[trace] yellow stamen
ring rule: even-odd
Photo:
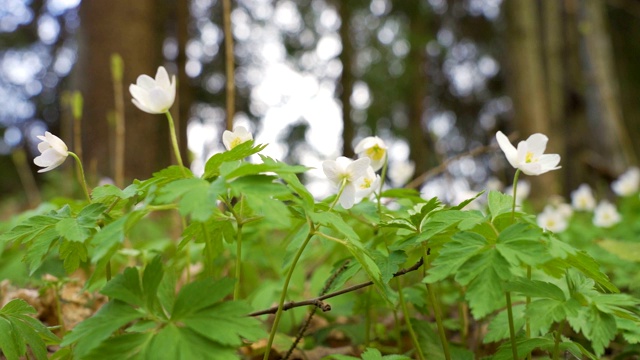
[[[535,155],[531,152],[527,152],[526,156],[525,157],[525,161],[526,163],[530,163],[535,160],[534,159],[533,157]]]
[[[380,160],[384,157],[385,153],[385,149],[383,149],[379,146],[377,144],[372,147],[367,149],[366,152],[367,157],[371,158],[372,160],[376,160],[376,161]]]
[[[237,146],[241,144],[242,142],[242,141],[238,136],[231,141],[230,148],[232,149]]]

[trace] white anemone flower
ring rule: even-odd
[[[640,184],[640,170],[636,167],[631,167],[624,173],[615,181],[611,185],[612,189],[617,195],[622,196],[628,196],[633,194],[637,192],[639,188]]]
[[[360,158],[364,157],[368,157],[371,161],[371,166],[375,172],[376,171],[379,170],[384,164],[387,151],[387,147],[383,140],[376,136],[371,136],[365,138],[358,143],[354,150]]]
[[[365,175],[359,178],[355,181],[356,191],[356,197],[361,198],[368,197],[372,193],[379,187],[380,183],[380,176],[376,174],[372,167],[370,165],[366,170]]]
[[[370,166],[370,158],[365,157],[354,161],[345,157],[339,157],[335,160],[330,160],[324,161],[322,165],[324,173],[333,184],[339,188],[343,187],[340,196],[338,200],[344,209],[350,209],[355,203],[357,181],[361,178],[367,176],[367,170]]]
[[[520,170],[527,175],[532,175],[536,176],[554,170],[559,169],[560,155],[556,154],[544,154],[548,140],[547,136],[539,133],[533,134],[525,141],[520,141],[516,149],[510,142],[506,135],[499,131],[496,133],[496,138],[500,147],[504,153],[509,163],[515,168]]]
[[[581,211],[588,211],[593,210],[596,206],[596,201],[590,186],[587,184],[581,184],[578,188],[571,193],[572,205],[574,209]]]
[[[38,171],[40,173],[46,172],[54,169],[61,165],[65,161],[69,154],[68,147],[61,139],[47,131],[44,136],[37,136],[42,142],[39,143],[37,147],[41,154],[41,155],[34,158],[35,165],[45,168]]]
[[[610,227],[616,224],[621,221],[621,216],[614,205],[607,201],[603,199],[594,210],[594,216],[593,221],[594,225],[599,227],[606,228]]]
[[[227,150],[230,150],[239,145],[245,142],[253,140],[253,136],[245,127],[241,126],[234,127],[234,131],[224,130],[222,137],[223,143]]]
[[[550,206],[546,206],[542,213],[538,214],[537,221],[538,225],[546,230],[551,231],[555,233],[559,233],[565,230],[568,226],[568,218],[562,210],[558,208],[554,208]]]
[[[140,75],[137,79],[136,84],[131,84],[129,88],[130,92],[133,97],[132,101],[134,105],[143,111],[152,114],[159,114],[166,113],[174,103],[176,92],[176,84],[175,75],[169,79],[169,75],[164,67],[160,66],[158,69],[154,79],[147,75]]]

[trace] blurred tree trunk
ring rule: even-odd
[[[186,49],[189,38],[190,15],[189,10],[189,1],[178,1],[176,5],[176,19],[178,50],[178,54],[176,60],[176,65],[178,70],[177,79],[178,88],[177,91],[177,106],[174,111],[178,115],[173,117],[176,119],[176,126],[180,150],[183,158],[189,163],[190,159],[188,147],[187,128],[193,100],[193,88],[190,79],[186,73],[186,66],[187,60]]]
[[[504,6],[507,23],[507,31],[506,35],[507,45],[508,67],[507,84],[513,103],[516,128],[520,139],[525,139],[534,133],[542,133],[548,135],[551,128],[549,118],[548,103],[546,95],[542,48],[541,44],[539,14],[536,2],[527,0],[506,1]],[[541,176],[527,178],[532,184],[535,199],[543,201],[550,195],[558,193],[557,172],[551,172]],[[549,142],[549,153],[559,150],[554,143],[558,135],[552,135]]]
[[[74,87],[82,92],[85,100],[82,127],[85,168],[91,173],[100,176],[113,176],[111,160],[112,155],[109,134],[113,133],[108,122],[109,114],[114,110],[114,98],[110,73],[110,57],[112,53],[119,53],[124,61],[125,124],[126,129],[125,156],[125,175],[126,179],[137,178],[147,178],[154,172],[170,164],[170,148],[167,121],[163,115],[149,115],[136,108],[131,102],[128,87],[141,74],[154,76],[159,65],[162,65],[163,22],[158,13],[162,14],[160,1],[154,0],[112,0],[110,1],[84,1],[79,9],[82,24],[78,40],[78,62],[74,71]]]
[[[580,22],[583,26],[581,47],[582,51],[581,55],[587,83],[587,116],[593,136],[593,141],[597,150],[593,155],[591,164],[606,175],[615,176],[622,171],[631,163],[636,162],[632,141],[622,119],[622,112],[619,100],[619,90],[613,62],[612,46],[606,22],[605,3],[599,0],[582,0],[580,10]]]
[[[343,147],[342,152],[343,156],[351,158],[354,154],[353,142],[355,135],[355,130],[351,114],[352,110],[350,101],[353,90],[354,83],[353,68],[353,54],[354,50],[351,35],[351,10],[350,5],[346,2],[335,1],[335,5],[338,7],[341,23],[339,32],[342,45],[342,51],[339,57],[342,64],[342,73],[340,79],[340,100],[342,105],[343,125],[343,131],[342,135],[343,143]]]

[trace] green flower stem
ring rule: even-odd
[[[514,175],[513,188],[513,193],[512,212],[512,224],[515,220],[515,212],[516,204],[517,184],[519,176],[519,175],[521,171],[519,168]]]
[[[411,324],[409,311],[406,303],[404,299],[402,285],[399,278],[395,278],[396,282],[398,288],[399,300],[404,319],[412,341],[415,348],[417,352],[418,357],[420,360],[424,360],[426,359],[423,353],[419,342],[418,341],[417,336]]]
[[[185,171],[181,156],[179,147],[173,118],[168,110],[165,114],[168,120],[170,132],[174,154],[184,176],[186,177],[187,175]]]
[[[286,297],[289,284],[297,263],[310,240],[313,236],[316,230],[312,223],[309,221],[310,230],[307,236],[297,252],[291,264],[285,279],[281,295],[279,300],[278,307],[268,340],[264,355],[263,360],[269,360],[269,356],[281,317],[283,312],[283,308]]]
[[[565,322],[566,321],[562,321],[558,326],[558,328],[555,332],[554,347],[552,360],[559,360],[560,358],[560,350],[559,346],[561,341],[561,336],[564,328]]]
[[[378,191],[377,201],[378,213],[381,218],[381,214],[382,216],[381,197],[382,191],[388,168],[388,156],[386,152],[385,153],[385,158],[384,163],[382,169],[379,188]]]
[[[435,292],[434,286],[428,283],[426,284],[428,292],[430,301],[432,304],[437,325],[439,336],[442,344],[443,350],[444,355],[446,360],[451,360],[449,345],[445,332],[442,319],[441,310]],[[423,243],[423,256],[426,265],[424,269],[425,273],[430,267],[430,260],[426,245]]]
[[[79,157],[73,152],[69,151],[68,154],[73,157],[76,161],[79,180],[80,183],[84,193],[89,203],[93,202],[92,201],[90,197],[89,192],[86,181],[84,169]]]
[[[328,212],[331,212],[339,200],[346,186],[347,182],[346,178],[345,180],[344,178],[341,182],[339,191],[333,203],[331,204],[329,209]]]
[[[530,339],[531,337],[531,330],[530,321],[528,316],[525,316],[525,331],[526,339]],[[532,270],[531,266],[527,264],[527,279],[531,281]],[[526,300],[525,301],[526,303],[525,308],[528,309],[531,302],[531,298],[530,296],[526,296]],[[527,355],[527,360],[532,360],[532,357],[530,351]]]
[[[364,345],[368,347],[370,344],[370,337],[372,324],[371,317],[372,319],[371,312],[371,289],[368,289],[366,293],[365,306],[365,328],[364,341]],[[395,316],[395,311],[394,314]]]
[[[235,283],[233,297],[234,301],[239,300],[241,287],[241,279],[242,257],[242,231],[243,223],[239,221],[237,226],[236,243],[236,256],[235,279]]]
[[[511,345],[513,357],[513,360],[518,360],[517,347],[515,336],[515,330],[513,318],[511,295],[509,291],[505,292],[506,295],[507,311],[509,327]]]

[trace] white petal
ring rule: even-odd
[[[513,167],[517,167],[517,160],[518,156],[516,148],[512,145],[507,137],[500,130],[496,134],[496,138],[499,146],[504,153],[508,161]]]
[[[331,160],[327,160],[322,163],[323,171],[329,180],[336,184],[340,182],[340,176],[338,166],[336,161]]]
[[[156,87],[156,82],[154,79],[147,75],[141,75],[137,78],[136,85],[138,86],[145,90],[150,90],[155,87]]]
[[[544,169],[548,169],[547,171],[559,169],[560,167],[556,165],[558,165],[561,159],[559,154],[543,154],[538,158],[538,162]]]
[[[170,84],[169,76],[166,70],[163,66],[160,66],[157,71],[155,77],[156,84],[161,87],[167,89],[171,87],[171,82]]]
[[[159,114],[159,113],[144,104],[135,99],[136,98],[132,99],[132,103],[141,110],[150,114]]]
[[[145,102],[147,101],[148,93],[150,89],[145,89],[140,86],[133,84],[131,84],[129,88],[130,94],[131,94],[133,98],[137,99],[138,101]]]
[[[377,171],[383,167],[385,161],[385,157],[382,158],[378,160],[371,160],[371,164],[370,165],[374,171]]]
[[[349,174],[349,181],[354,181],[359,178],[366,175],[367,170],[370,165],[370,160],[368,157],[364,157],[354,161],[348,165],[347,170]]]
[[[234,135],[231,131],[227,130],[225,130],[222,135],[222,140],[224,145],[227,150],[230,150],[231,148],[231,144],[235,136]]]
[[[355,201],[355,186],[352,184],[347,184],[344,188],[344,189],[340,197],[339,202],[342,206],[345,209],[349,209],[354,205]]]
[[[537,156],[539,156],[543,154],[545,150],[548,141],[548,137],[540,133],[535,133],[530,136],[526,141],[527,146],[527,150]]]
[[[54,135],[47,131],[46,133],[45,131],[45,137],[50,146],[60,153],[63,154],[67,154],[65,153],[69,150],[68,149],[65,143],[58,137]]]
[[[171,97],[170,99],[170,94],[168,94],[163,90],[159,88],[153,88],[149,93],[148,103],[146,104],[149,108],[154,110],[158,114],[167,112],[172,104]]]

